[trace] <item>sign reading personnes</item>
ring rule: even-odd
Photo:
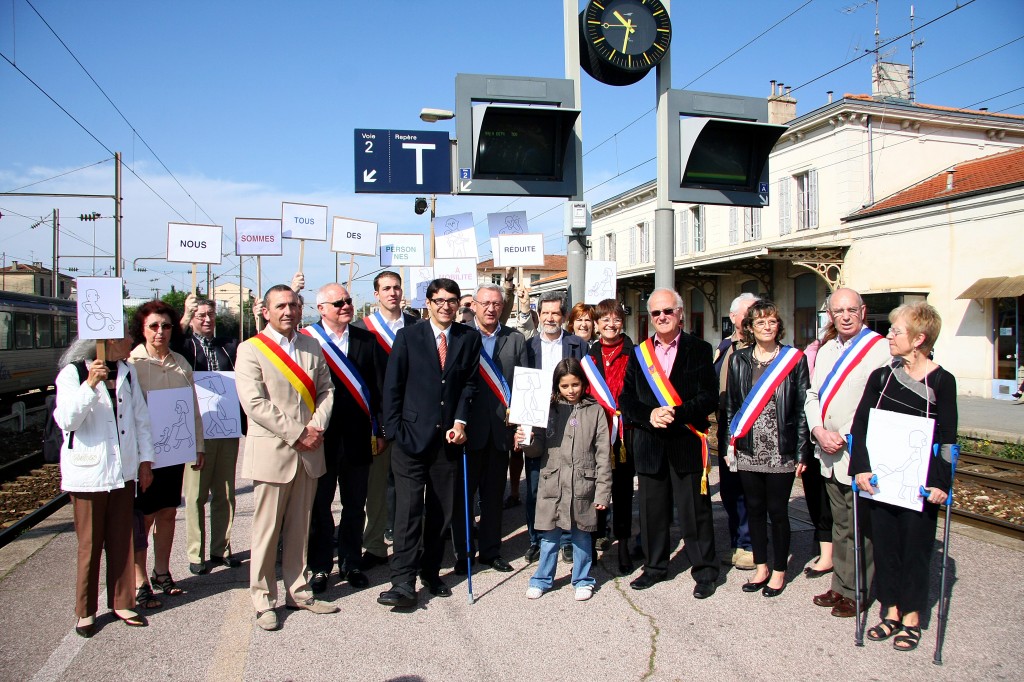
[[[472,293],[476,290],[477,282],[476,260],[472,258],[453,258],[445,259],[434,259],[433,271],[435,279],[446,278],[455,281],[463,294]]]
[[[420,234],[398,233],[383,233],[379,235],[380,251],[380,263],[382,267],[425,266],[425,256],[424,237]]]
[[[282,202],[282,237],[289,239],[295,239],[327,241],[327,226],[328,206]]]
[[[513,235],[524,234],[528,232],[528,223],[526,211],[487,213],[488,228],[491,248],[495,267],[501,267],[498,239],[501,235]]]
[[[282,255],[282,228],[280,219],[256,218],[235,218],[235,254],[241,256],[277,256]]]
[[[333,220],[333,226],[331,248],[332,252],[372,256],[376,254],[378,224],[373,222],[335,216]]]
[[[168,223],[167,261],[172,262],[191,263],[220,264],[222,260],[221,242],[223,230],[222,226],[179,223]]]
[[[85,339],[121,339],[124,335],[124,310],[123,306],[124,292],[122,278],[98,277],[79,277],[76,281],[78,295],[77,308],[78,338]]]
[[[544,235],[540,233],[527,233],[519,235],[502,235],[498,237],[498,249],[501,267],[526,266],[544,266]]]
[[[478,256],[474,220],[471,212],[447,216],[437,216],[434,221],[435,234],[434,241],[434,258],[471,258],[475,260]]]

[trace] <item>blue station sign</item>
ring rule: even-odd
[[[355,129],[355,193],[423,194],[451,194],[451,148],[447,132],[429,131],[409,131],[366,129]]]

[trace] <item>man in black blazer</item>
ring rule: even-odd
[[[634,462],[639,481],[641,539],[646,559],[643,573],[630,584],[633,589],[645,589],[666,578],[671,549],[669,531],[673,516],[673,498],[678,509],[686,554],[695,582],[694,597],[702,599],[713,595],[719,570],[715,552],[711,496],[700,492],[703,465],[701,440],[687,425],[705,434],[709,426],[708,415],[716,409],[718,402],[718,382],[714,371],[711,345],[682,331],[683,302],[678,293],[670,289],[657,289],[648,298],[648,311],[657,332],[652,339],[652,358],[665,372],[682,403],[676,407],[662,407],[644,374],[644,369],[635,352],[629,361],[619,405],[623,415],[633,426],[632,446]]]
[[[527,359],[530,367],[548,372],[548,385],[551,385],[550,376],[559,361],[571,357],[581,360],[588,353],[588,344],[580,337],[564,331],[562,325],[567,311],[564,297],[554,291],[542,295],[538,303],[540,332],[528,340],[527,347]],[[536,499],[540,473],[540,458],[525,458],[525,469],[527,482],[525,508],[530,545],[525,556],[528,563],[536,560],[540,553],[540,538],[534,527]],[[571,533],[565,531],[560,542],[564,562],[571,563]]]
[[[457,283],[448,279],[435,279],[427,286],[426,295],[430,313],[430,322],[404,328],[397,335],[386,372],[382,399],[385,437],[393,442],[392,461],[396,492],[396,511],[393,554],[391,564],[392,588],[379,594],[378,602],[387,606],[408,608],[416,605],[415,580],[417,569],[423,582],[433,596],[448,597],[452,592],[439,576],[445,537],[451,524],[457,463],[466,440],[466,427],[477,388],[481,336],[475,330],[453,321],[461,294]]]
[[[336,489],[340,486],[342,507],[337,549],[339,576],[357,590],[366,587],[369,581],[360,569],[361,554],[369,471],[380,432],[377,418],[387,357],[371,333],[350,324],[354,313],[353,301],[347,289],[338,283],[329,283],[318,290],[316,300],[321,322],[301,330],[319,342],[331,372],[335,399],[330,421],[324,435],[326,473],[318,479],[312,510],[308,557],[308,565],[312,575],[309,585],[315,594],[326,590],[333,563],[335,528],[332,506]],[[351,377],[345,374],[344,358],[356,369]],[[352,394],[353,387],[365,398],[361,399]],[[368,401],[369,413],[363,403],[364,399]]]
[[[484,353],[492,360],[507,386],[511,385],[515,366],[527,366],[526,341],[522,334],[499,323],[503,305],[503,292],[497,285],[484,285],[477,290],[472,305],[475,315],[475,325],[481,337],[482,347],[480,373],[477,380],[477,395],[473,402],[467,432],[467,472],[460,471],[460,475],[467,475],[469,500],[479,490],[481,513],[478,529],[479,562],[502,572],[511,572],[514,568],[500,555],[503,500],[508,467],[509,453],[513,446],[514,427],[507,425],[507,405],[484,375]],[[465,533],[455,532],[456,556],[455,572],[460,575],[468,572],[467,557],[472,555],[472,548],[466,548]],[[459,520],[457,529],[465,528],[466,503],[463,487],[456,484],[456,515]],[[499,382],[497,389],[507,396]]]

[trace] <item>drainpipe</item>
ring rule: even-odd
[[[873,125],[871,116],[867,115],[868,147],[868,177],[869,205],[875,204],[874,187],[873,160]]]

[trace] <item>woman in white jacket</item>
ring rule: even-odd
[[[133,505],[137,482],[144,491],[152,480],[151,464],[154,458],[148,410],[135,370],[124,361],[132,346],[128,337],[105,341],[107,362],[95,359],[96,340],[77,340],[60,360],[54,419],[65,435],[61,455],[62,489],[70,493],[78,542],[78,567],[76,587],[77,634],[87,638],[94,634],[99,588],[100,554],[106,550],[107,601],[117,618],[134,627],[147,626],[147,620],[131,609],[135,603],[135,579],[133,557]]]

